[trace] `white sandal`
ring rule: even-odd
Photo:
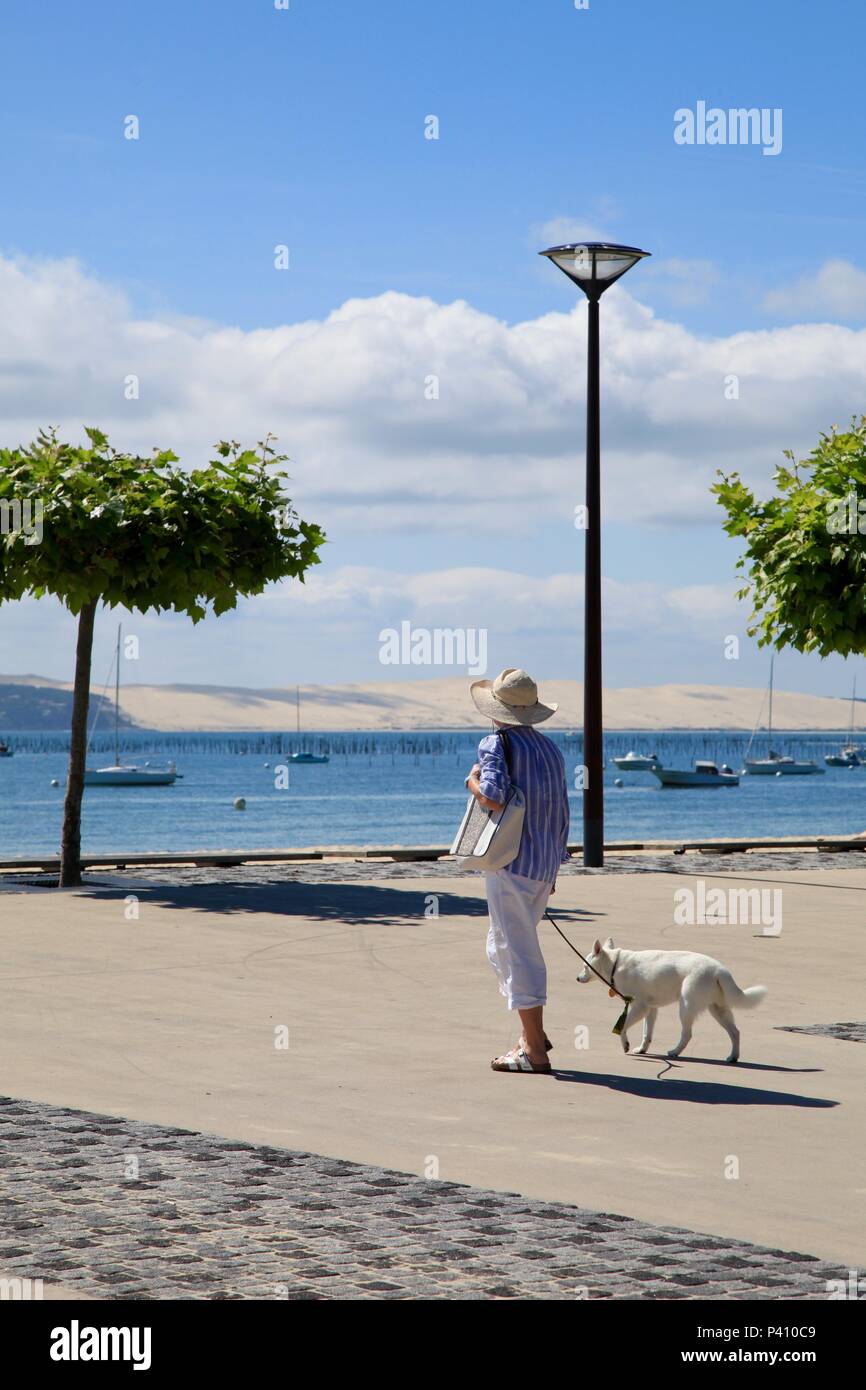
[[[518,1047],[492,1061],[491,1068],[495,1071],[502,1072],[550,1074],[552,1069],[549,1062],[536,1064],[531,1061],[523,1047]]]

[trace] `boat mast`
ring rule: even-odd
[[[852,697],[850,717],[849,738],[849,747],[853,746],[855,708],[856,694],[856,674],[853,679]]]
[[[296,686],[296,731],[299,737],[300,733],[300,699],[299,686]]]
[[[115,709],[115,767],[119,767],[119,695],[120,681],[119,677],[120,669],[121,625],[118,625],[116,656],[116,686]]]
[[[773,701],[774,665],[774,654],[771,654],[771,660],[769,690],[768,740],[768,757],[772,752],[772,723]]]

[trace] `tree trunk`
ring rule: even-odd
[[[83,606],[79,614],[71,726],[70,755],[67,787],[65,799],[61,847],[60,887],[72,887],[81,884],[81,860],[80,855],[81,813],[86,755],[92,648],[95,615],[97,604],[95,600]]]

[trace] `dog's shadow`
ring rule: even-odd
[[[790,1106],[800,1108],[834,1108],[840,1103],[826,1098],[805,1096],[781,1091],[740,1086],[723,1082],[682,1079],[676,1076],[641,1077],[554,1068],[552,1074],[557,1080],[601,1087],[644,1098],[685,1102],[708,1105]],[[801,1070],[738,1062],[737,1068],[773,1071]],[[645,1053],[645,1060],[673,1069],[673,1061],[663,1056],[654,1057]],[[710,1059],[693,1058],[688,1060],[699,1062]],[[803,1071],[818,1071],[822,1069],[812,1068]],[[731,1067],[723,1062],[717,1062],[721,1066]]]
[[[635,1051],[629,1054],[633,1058],[653,1063],[659,1062],[677,1066],[684,1064],[696,1064],[718,1066],[730,1071],[735,1064],[737,1071],[748,1070],[802,1074],[823,1072],[824,1068],[812,1067],[791,1067],[774,1064],[740,1061],[733,1065],[720,1057],[710,1058],[693,1055],[681,1055],[676,1058],[670,1058],[664,1053],[650,1053],[640,1054]]]

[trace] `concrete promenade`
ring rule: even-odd
[[[863,1021],[866,984],[863,936],[866,870],[820,869],[703,876],[708,886],[760,886],[782,890],[783,928],[780,937],[762,936],[760,926],[673,926],[673,892],[696,881],[687,873],[568,874],[551,904],[582,951],[600,934],[626,946],[698,949],[723,959],[742,986],[765,983],[771,993],[758,1011],[741,1015],[742,1065],[724,1066],[727,1039],[708,1016],[699,1021],[690,1050],[673,1065],[659,1057],[626,1057],[610,1031],[618,1006],[601,986],[576,986],[576,960],[548,925],[542,929],[552,985],[547,1027],[555,1043],[553,1077],[496,1076],[488,1059],[517,1037],[483,954],[486,920],[480,880],[438,872],[398,878],[304,882],[304,870],[264,866],[244,882],[145,882],[129,874],[106,875],[80,891],[60,893],[5,884],[0,894],[0,1095],[301,1152],[529,1197],[815,1256],[845,1268],[864,1268],[866,1096],[862,1042],[787,1029]],[[660,1053],[678,1036],[675,1010],[661,1012],[655,1038]]]

